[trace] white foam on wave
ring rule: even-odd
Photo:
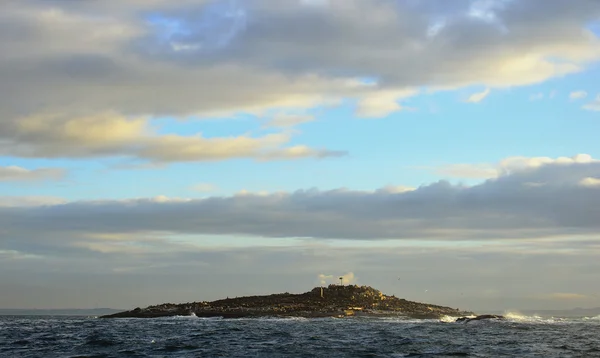
[[[563,318],[549,317],[543,317],[536,315],[528,316],[516,311],[508,311],[504,313],[504,317],[508,320],[512,322],[523,323],[539,323],[537,324],[544,323],[548,324],[555,323],[561,323],[567,320]]]
[[[439,321],[442,322],[448,323],[455,322],[456,318],[454,317],[449,316],[445,315],[440,318]]]
[[[199,317],[193,312],[192,311],[190,315],[178,315],[170,317],[165,317],[168,319],[180,319],[209,320],[220,320],[224,318],[219,316],[215,317]]]
[[[596,321],[600,321],[600,315],[596,316],[590,317],[583,317],[583,320],[589,320]]]
[[[504,317],[510,320],[515,321],[521,321],[525,322],[532,321],[540,320],[543,318],[542,317],[534,315],[535,316],[528,316],[516,311],[508,311],[504,313]]]
[[[456,322],[457,318],[459,318],[460,317],[444,315],[438,320],[441,322],[447,323],[451,323]],[[471,318],[477,317],[473,315],[470,316],[466,316],[466,317]]]

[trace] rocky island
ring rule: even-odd
[[[461,316],[472,315],[472,312],[459,311],[458,309],[423,303],[409,301],[404,299],[386,295],[380,291],[368,286],[346,285],[330,285],[326,287],[316,287],[310,291],[300,294],[283,293],[260,296],[253,296],[230,298],[209,302],[198,302],[178,304],[169,303],[102,316],[100,318],[146,318],[195,315],[199,317],[214,317],[233,318],[256,317],[337,317],[360,316],[399,316],[424,319],[439,318],[443,316]]]

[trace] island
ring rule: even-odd
[[[380,291],[369,286],[347,285],[330,285],[326,287],[316,287],[310,291],[299,294],[283,293],[259,296],[252,296],[229,298],[208,302],[197,302],[178,304],[168,303],[101,316],[100,318],[149,318],[173,316],[185,316],[234,318],[259,317],[304,317],[308,318],[325,317],[386,316],[395,316],[422,319],[434,319],[452,315],[456,317],[473,315],[472,312],[464,311],[454,308],[410,301],[392,296],[385,295]]]

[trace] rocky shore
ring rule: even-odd
[[[463,316],[472,315],[472,312],[460,311],[458,309],[410,301],[392,296],[385,295],[380,291],[368,286],[346,285],[330,285],[326,287],[316,287],[310,291],[300,294],[283,293],[261,296],[251,296],[225,299],[209,302],[198,302],[178,304],[167,303],[103,316],[100,318],[153,318],[158,317],[195,315],[199,317],[214,317],[233,318],[256,317],[283,317],[287,316],[304,317],[337,317],[360,316],[400,316],[425,319],[438,318],[445,316]]]

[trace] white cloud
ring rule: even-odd
[[[331,275],[319,274],[318,277],[321,287],[330,284],[340,284],[340,282],[344,285],[348,285],[355,284],[356,280],[355,274],[353,272],[349,272],[343,275]],[[342,279],[341,282],[340,278]]]
[[[596,187],[600,188],[600,179],[592,177],[586,177],[580,181],[580,183],[582,186],[591,187]]]
[[[328,284],[328,283],[332,283],[334,276],[332,275],[319,274],[318,277],[319,281],[321,286],[324,286]]]
[[[545,96],[544,93],[535,93],[537,94],[532,94],[529,98],[530,101],[535,101],[542,100],[544,97]]]
[[[165,195],[159,195],[149,199],[149,202],[158,203],[182,203],[189,202],[192,200],[187,198],[169,197]]]
[[[578,154],[572,157],[560,157],[556,158],[544,157],[525,157],[519,156],[506,158],[495,164],[480,163],[478,164],[455,164],[442,166],[436,169],[437,173],[444,176],[450,177],[470,179],[485,179],[496,178],[503,175],[509,175],[513,173],[535,169],[547,165],[566,165],[592,163],[596,163],[600,162],[599,160],[593,158],[588,154]]]
[[[584,109],[592,111],[600,111],[600,94],[598,94],[594,100],[583,106]]]
[[[349,272],[339,277],[343,278],[342,279],[342,284],[348,285],[357,283],[356,282],[356,278],[354,273],[353,272]]]
[[[539,167],[552,164],[559,165],[585,164],[590,163],[598,163],[599,159],[594,159],[590,154],[578,154],[572,157],[559,157],[555,158],[545,157],[524,157],[520,156],[503,159],[499,164],[500,169],[502,173],[507,174],[515,171],[539,168]]]
[[[587,92],[582,90],[578,90],[580,91],[574,91],[569,94],[569,99],[571,100],[575,100],[582,99],[587,97]]]
[[[392,185],[389,185],[377,190],[377,192],[390,193],[402,193],[416,190],[416,188],[412,187]]]
[[[475,93],[469,96],[469,97],[466,101],[466,102],[473,103],[477,103],[481,101],[489,95],[491,89],[487,88],[485,90],[481,92]]]
[[[364,97],[357,103],[357,107],[355,113],[358,117],[367,118],[381,118],[403,109],[403,108],[399,102],[401,99],[409,97],[415,94],[416,90],[407,89],[403,91],[384,91],[371,94]]]
[[[17,166],[8,166],[4,167],[0,166],[0,182],[5,181],[23,182],[34,181],[55,180],[59,180],[65,178],[66,172],[64,169],[54,168],[48,168],[28,169]]]
[[[492,165],[486,164],[454,164],[444,166],[437,169],[437,173],[438,173],[444,176],[462,178],[467,178],[482,179],[493,178],[498,176],[498,169]]]

